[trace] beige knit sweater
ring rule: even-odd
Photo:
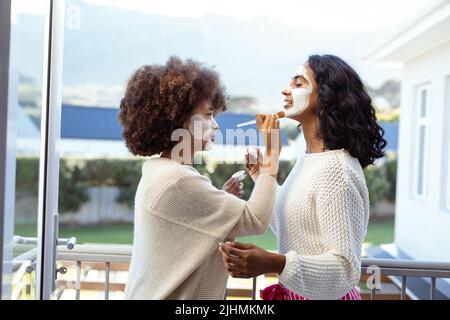
[[[218,244],[228,238],[264,233],[268,227],[276,191],[276,179],[267,175],[260,175],[248,202],[244,201],[213,186],[209,178],[201,175],[192,166],[182,165],[167,158],[151,158],[143,164],[142,177],[138,186],[135,199],[135,215],[133,248],[128,281],[125,294],[126,299],[223,299],[228,276],[218,249]]]
[[[304,297],[311,299],[339,299],[359,283],[361,248],[366,232],[369,216],[369,199],[363,171],[357,159],[352,157],[346,150],[342,149],[320,153],[306,154],[298,160],[288,177],[282,186],[278,188],[273,215],[270,225],[277,237],[279,252],[286,255],[286,264],[278,280],[289,289]]]

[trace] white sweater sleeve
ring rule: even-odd
[[[274,212],[271,217],[270,223],[269,224],[270,228],[276,237],[277,235],[278,237],[278,225],[277,220]],[[277,197],[281,189],[281,187],[278,183],[277,185],[276,192],[276,197]]]
[[[276,184],[275,178],[263,174],[258,180],[250,198],[247,202],[213,186],[209,178],[198,174],[193,174],[178,178],[163,191],[157,201],[152,205],[155,212],[165,212],[164,219],[202,233],[207,234],[221,241],[228,237],[232,237],[263,233],[267,229],[272,211]]]
[[[318,232],[323,242],[323,253],[316,255],[300,255],[293,251],[286,252],[286,263],[283,271],[279,276],[279,281],[289,289],[309,299],[338,299],[343,296],[358,283],[360,276],[360,262],[361,244],[365,235],[365,220],[363,216],[363,201],[356,187],[348,176],[339,173],[336,177],[332,177],[318,187],[316,199],[316,206],[319,228]]]

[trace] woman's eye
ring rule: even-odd
[[[295,79],[291,82],[291,86],[294,88],[300,87],[302,86],[302,82],[301,79]]]
[[[206,114],[207,117],[210,118],[213,116],[213,113],[210,113]]]

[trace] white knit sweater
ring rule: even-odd
[[[273,215],[270,226],[277,236],[279,252],[286,255],[286,264],[279,278],[280,283],[300,295],[310,299],[338,299],[357,285],[360,277],[360,266],[361,248],[366,232],[369,216],[369,199],[363,171],[357,159],[352,157],[346,150],[343,149],[305,155],[298,160],[283,185],[278,188]]]
[[[135,215],[133,249],[125,295],[126,299],[223,299],[228,276],[218,249],[219,242],[223,242],[227,238],[263,233],[268,229],[276,192],[276,181],[273,177],[265,175],[260,176],[248,202],[244,201],[224,191],[216,189],[208,178],[199,174],[193,167],[180,164],[167,158],[151,158],[143,164],[142,177],[138,186],[135,201]]]

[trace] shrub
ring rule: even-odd
[[[39,170],[39,163],[38,158],[24,157],[19,157],[16,161],[16,190],[18,191],[31,193],[33,195],[37,196],[38,192]]]
[[[59,187],[59,211],[62,213],[78,210],[84,202],[86,202],[89,198],[87,191],[88,186],[89,186],[86,174],[79,162],[73,160],[69,161],[62,158],[60,162]],[[39,166],[39,158],[18,157],[16,164],[16,190],[22,192],[30,194],[34,196],[38,196]]]
[[[388,201],[395,202],[396,198],[396,187],[397,165],[397,157],[393,156],[395,157],[389,157],[385,164],[385,171],[386,181],[388,182],[388,186],[386,194],[386,198]]]
[[[385,171],[383,166],[371,165],[365,169],[364,172],[367,188],[368,188],[370,205],[371,207],[375,207],[379,201],[384,199],[387,192],[388,187],[387,182],[385,178]]]
[[[88,188],[89,186],[87,175],[81,164],[76,161],[69,161],[61,158],[60,165],[60,170],[59,174],[60,178],[59,183],[59,213],[73,212],[77,211],[82,205],[84,203],[89,200]]]
[[[61,159],[59,191],[59,209],[61,213],[75,211],[79,209],[83,203],[89,200],[88,188],[94,186],[115,186],[119,188],[119,195],[115,201],[133,207],[135,194],[141,175],[142,159],[123,160],[113,159],[91,159],[87,160],[75,159]],[[388,157],[375,166],[370,166],[364,170],[371,206],[375,206],[380,200],[395,201],[396,175],[397,157]],[[16,180],[17,190],[37,195],[38,189],[39,162],[37,158],[17,158]],[[210,178],[214,186],[220,189],[228,178],[237,171],[245,169],[243,164],[218,164],[207,158],[204,165],[193,165],[200,173]],[[296,161],[281,161],[278,176],[278,182],[282,184]],[[244,200],[248,200],[254,185],[249,176],[244,181]]]
[[[129,207],[133,207],[136,190],[141,177],[141,170],[143,162],[142,160],[136,160],[128,161],[122,160],[117,162],[117,169],[115,172],[115,184],[120,190],[119,194],[116,200],[118,203],[122,203],[128,205]]]

